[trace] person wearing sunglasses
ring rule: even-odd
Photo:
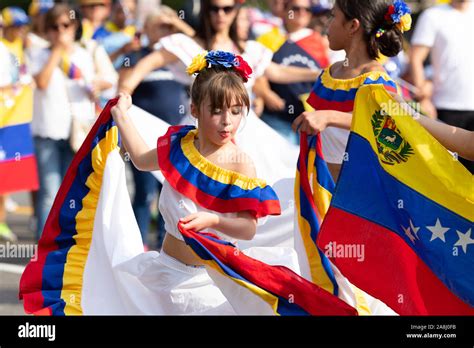
[[[69,6],[62,4],[57,4],[45,14],[45,25],[46,37],[51,46],[47,48],[36,49],[30,52],[29,60],[31,64],[30,69],[37,86],[34,93],[32,129],[37,160],[40,186],[35,205],[35,211],[37,219],[37,226],[36,237],[39,239],[48,214],[67,168],[74,154],[69,141],[74,117],[89,125],[95,118],[94,102],[92,95],[93,86],[96,85],[93,59],[91,55],[75,41],[75,34],[78,27],[78,23],[74,16],[70,16],[72,10]]]

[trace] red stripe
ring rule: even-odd
[[[329,101],[325,99],[321,98],[315,93],[312,91],[308,97],[307,101],[314,109],[319,110],[333,110],[343,112],[353,112],[354,101],[350,100],[343,102],[333,101]]]
[[[27,157],[23,157],[18,161],[13,160],[2,162],[0,162],[0,194],[25,190],[37,190],[39,186],[38,181],[36,159],[33,155]]]
[[[339,245],[364,245],[364,260],[360,262],[355,258],[347,257],[340,257],[330,258],[344,275],[356,286],[384,302],[396,312],[401,315],[474,315],[474,308],[465,303],[452,293],[433,273],[427,266],[406,243],[403,239],[391,231],[381,226],[339,209],[331,207],[324,220],[318,240],[319,247],[324,251],[330,242],[335,242]]]
[[[235,252],[235,248],[217,243],[208,239],[193,231],[183,229],[178,225],[181,233],[187,237],[196,239],[221,261],[250,282],[263,289],[273,294],[281,297],[285,299],[291,299],[299,306],[312,315],[357,315],[357,311],[339,298],[301,277],[288,268],[283,266],[272,266],[247,256],[241,252]]]
[[[98,130],[103,124],[107,123],[111,116],[110,111],[111,107],[116,104],[117,98],[110,100],[99,117],[99,119],[94,125],[80,149],[74,157],[69,167],[54,201],[52,208],[49,214],[41,237],[38,243],[38,253],[36,261],[30,261],[22,275],[20,282],[20,289],[19,298],[24,300],[24,308],[27,313],[33,313],[43,309],[44,298],[41,292],[43,284],[42,275],[47,256],[51,252],[58,249],[58,245],[54,241],[62,231],[59,225],[59,213],[62,205],[69,191],[74,180],[79,165],[90,151],[90,145]]]
[[[173,188],[182,194],[205,208],[223,213],[243,211],[250,211],[258,218],[268,215],[277,215],[281,214],[281,208],[278,200],[266,200],[262,202],[254,198],[235,198],[231,200],[224,200],[202,191],[184,179],[169,160],[171,141],[169,136],[178,130],[182,126],[172,126],[164,136],[159,138],[157,146],[159,166],[163,174]]]

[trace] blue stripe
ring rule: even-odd
[[[474,305],[474,245],[467,245],[467,254],[458,246],[458,256],[453,255],[454,244],[459,240],[456,230],[464,234],[471,228],[471,237],[474,237],[473,223],[443,206],[431,200],[393,177],[382,168],[377,157],[367,140],[352,131],[347,147],[351,160],[344,163],[333,200],[331,205],[382,226],[399,235],[451,291],[470,305]],[[434,226],[438,218],[442,226],[450,228],[445,235],[446,243],[439,239],[431,241],[432,233],[426,226]],[[410,219],[414,226],[420,228],[417,234],[420,240],[416,240],[414,246],[401,227],[409,227]]]
[[[0,151],[3,151],[4,155],[3,159],[0,158],[0,161],[17,160],[27,156],[32,156],[34,153],[34,149],[30,127],[30,123],[26,123],[22,124],[16,125],[0,128]]]
[[[223,200],[231,200],[237,198],[248,198],[257,199],[261,202],[268,200],[279,200],[275,192],[268,185],[263,188],[257,187],[251,190],[245,190],[235,185],[225,184],[212,179],[193,166],[183,153],[180,143],[181,138],[189,132],[189,130],[194,129],[194,127],[183,127],[183,129],[179,131],[176,138],[172,137],[172,143],[170,149],[170,156],[169,160],[179,173],[184,178],[191,184],[206,193]]]
[[[336,280],[328,259],[324,253],[319,249],[316,242],[320,229],[320,224],[315,212],[312,208],[309,199],[312,198],[307,197],[300,184],[300,213],[303,218],[309,223],[311,230],[311,239],[314,244],[315,245],[320,257],[322,265],[328,277],[333,285],[333,294],[338,296],[338,284]]]
[[[313,148],[316,153],[315,160],[313,164],[316,168],[317,178],[317,182],[330,193],[332,194],[335,188],[335,184],[333,179],[329,171],[327,164],[323,158],[321,158],[321,154],[318,153],[317,148],[317,142],[318,136],[312,136],[308,138],[309,148]]]

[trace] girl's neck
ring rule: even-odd
[[[352,42],[350,46],[345,49],[346,55],[346,59],[344,67],[350,70],[356,70],[364,66],[373,62],[373,59],[369,55],[367,51],[367,45],[361,41],[357,43]]]
[[[202,156],[207,157],[220,150],[223,146],[217,145],[213,143],[204,137],[201,133],[198,127],[198,134],[195,140],[195,145],[197,149]]]

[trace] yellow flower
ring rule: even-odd
[[[398,26],[402,33],[410,30],[411,28],[412,23],[412,19],[410,14],[404,14],[400,19],[400,23],[398,23]]]
[[[187,68],[186,70],[189,75],[199,72],[203,69],[207,67],[208,64],[205,58],[208,52],[206,51],[194,57],[191,63]]]

